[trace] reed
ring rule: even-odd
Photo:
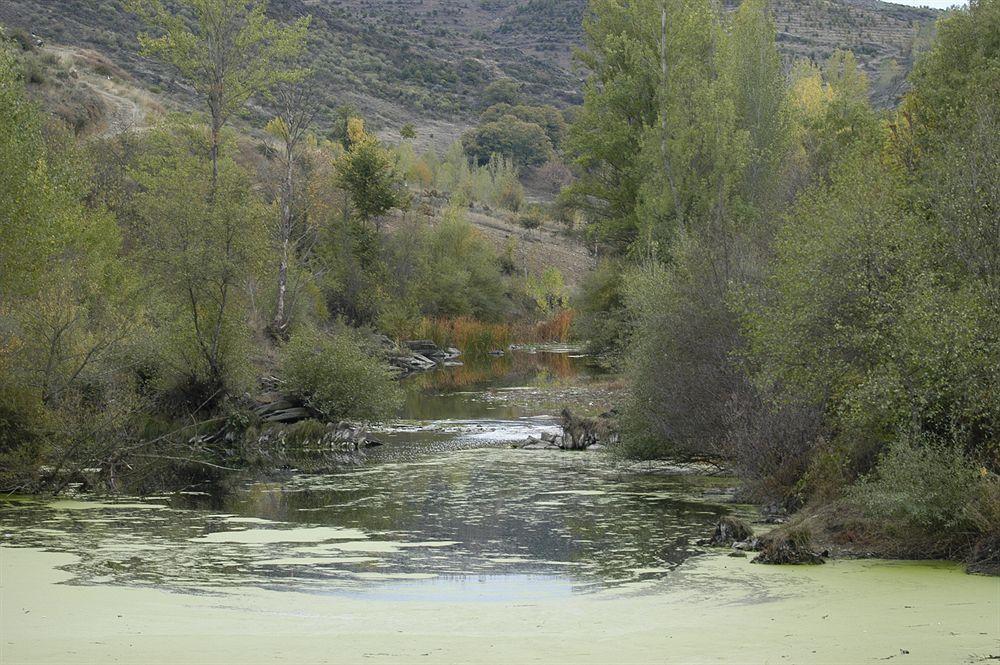
[[[471,317],[441,318],[424,317],[406,331],[406,339],[431,339],[440,347],[455,347],[467,354],[482,355],[495,350],[506,350],[511,344],[566,342],[570,340],[570,331],[575,315],[575,310],[562,310],[546,320],[535,323],[523,323],[517,324],[484,322]]]
[[[571,328],[576,315],[575,310],[567,309],[559,311],[547,320],[535,324],[529,335],[530,339],[522,340],[536,343],[557,342],[564,343],[570,340]]]
[[[485,354],[495,350],[504,350],[512,344],[515,338],[512,326],[505,323],[486,323],[470,317],[447,318],[423,318],[416,328],[416,337],[432,340],[440,346],[445,347],[453,346],[468,354]]]

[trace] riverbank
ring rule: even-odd
[[[676,571],[669,584],[646,594],[638,587],[630,593],[512,597],[493,601],[478,600],[476,589],[492,580],[448,580],[436,583],[440,600],[407,600],[408,590],[420,582],[400,583],[379,595],[322,595],[243,588],[201,594],[171,593],[157,589],[67,585],[72,576],[58,569],[73,562],[72,556],[29,549],[1,548],[3,644],[0,659],[7,663],[125,662],[162,663],[375,663],[388,662],[481,663],[713,663],[860,663],[890,660],[938,665],[987,662],[1000,651],[996,636],[1000,580],[965,576],[956,565],[842,560],[823,567],[771,568],[719,555],[699,556]]]

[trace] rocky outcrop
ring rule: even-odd
[[[309,419],[316,416],[313,412],[300,403],[278,392],[267,392],[256,398],[256,406],[254,410],[257,416],[265,423],[280,423],[289,424]]]
[[[514,447],[526,450],[558,450],[561,448],[563,437],[559,435],[546,433],[538,437],[531,437],[523,443]]]
[[[414,373],[434,370],[439,367],[448,367],[459,366],[463,364],[457,360],[461,355],[461,351],[453,347],[441,348],[434,342],[430,340],[416,340],[406,341],[399,348],[387,338],[383,341],[388,343],[389,361],[401,378]]]

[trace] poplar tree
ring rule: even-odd
[[[189,82],[206,105],[210,116],[213,191],[217,182],[221,132],[230,119],[254,95],[266,92],[276,84],[300,79],[304,73],[294,65],[304,46],[310,21],[310,17],[303,17],[291,25],[284,26],[266,16],[267,0],[177,0],[178,12],[172,12],[159,0],[129,0],[129,8],[145,20],[154,33],[139,34],[143,55],[160,59],[176,70],[179,75]]]

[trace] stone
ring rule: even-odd
[[[404,345],[412,351],[420,353],[421,352],[431,352],[439,350],[439,348],[436,343],[431,340],[412,340],[404,342]]]
[[[811,534],[808,530],[801,528],[780,528],[760,538],[760,553],[753,559],[752,563],[779,565],[812,565],[825,563],[823,557],[811,550]]]
[[[737,518],[730,516],[725,516],[720,519],[716,526],[714,533],[705,543],[710,546],[721,547],[735,546],[736,543],[745,543],[751,540],[754,536],[752,528],[745,522]]]

